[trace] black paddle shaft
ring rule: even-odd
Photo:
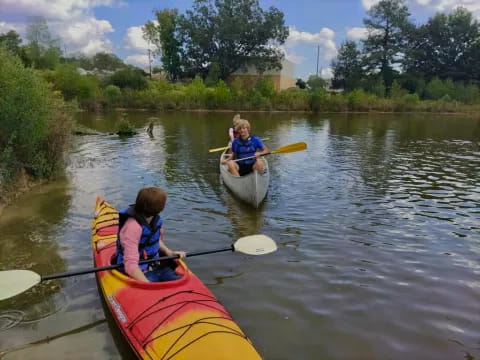
[[[116,269],[124,265],[122,264],[115,264],[111,265],[81,270],[77,271],[60,273],[56,274],[41,276],[41,281],[57,279],[73,276],[94,273],[102,271]],[[198,252],[188,253],[185,255],[188,257],[198,256],[203,255],[221,252],[230,251],[236,251],[233,244],[230,246],[225,248]],[[174,259],[179,258],[179,255],[174,255],[172,256],[164,256],[164,257],[148,259],[139,261],[139,264],[144,264],[159,261]]]

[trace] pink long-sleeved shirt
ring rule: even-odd
[[[142,227],[136,220],[132,218],[128,218],[124,225],[120,231],[120,242],[123,247],[124,253],[124,260],[125,272],[130,276],[132,276],[132,272],[136,269],[139,269],[139,260],[138,247],[142,232]]]

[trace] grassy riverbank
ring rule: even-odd
[[[478,103],[475,96],[463,101],[459,96],[455,96],[455,89],[446,91],[444,95],[437,99],[423,99],[417,94],[412,94],[401,91],[394,93],[388,97],[384,97],[369,93],[359,89],[346,93],[332,93],[322,89],[313,90],[293,88],[277,91],[269,79],[260,80],[254,87],[247,87],[240,81],[236,81],[229,86],[221,80],[216,86],[206,86],[202,79],[198,77],[192,81],[183,83],[170,83],[166,81],[147,80],[144,89],[120,88],[110,84],[105,88],[98,87],[94,97],[77,101],[80,107],[88,111],[100,111],[115,108],[136,109],[160,111],[198,110],[251,111],[297,111],[320,112],[422,112],[445,113],[480,113],[480,89]],[[57,87],[58,91],[62,92],[61,88]]]

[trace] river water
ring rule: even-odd
[[[96,195],[101,195],[119,208],[132,203],[139,188],[152,185],[164,188],[169,196],[164,215],[167,244],[172,248],[193,251],[221,248],[242,236],[261,233],[274,238],[280,247],[276,253],[256,257],[226,253],[191,258],[187,262],[231,313],[265,359],[480,359],[480,121],[479,117],[434,115],[300,114],[254,113],[242,114],[252,122],[254,133],[270,139],[265,143],[271,149],[302,140],[308,144],[308,151],[270,156],[271,180],[266,200],[258,210],[241,203],[226,190],[219,179],[218,154],[207,150],[224,145],[233,113],[176,113],[160,114],[119,112],[110,114],[78,114],[78,123],[100,133],[75,137],[63,179],[32,190],[6,209],[0,218],[0,269],[31,269],[43,275],[92,267],[90,228]],[[93,274],[40,284],[15,298],[0,302],[0,359],[130,359],[132,354],[104,309]],[[120,137],[114,133],[119,119],[128,119],[139,131],[132,137]],[[154,126],[152,137],[144,129],[153,120]]]

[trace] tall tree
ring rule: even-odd
[[[175,69],[181,69],[184,76],[193,77],[199,75],[205,78],[213,72],[218,73],[219,78],[225,80],[235,71],[248,65],[253,65],[261,72],[270,69],[280,69],[283,52],[276,46],[283,44],[288,36],[288,29],[284,24],[284,17],[282,12],[273,6],[266,11],[259,6],[258,0],[194,0],[193,6],[182,15],[165,11],[157,13],[158,26],[147,22],[145,29],[150,40],[161,50],[164,67],[172,78],[176,77]]]
[[[469,11],[463,8],[457,8],[450,14],[439,13],[429,19],[427,23],[417,28],[410,41],[412,45],[408,57],[409,61],[407,65],[409,72],[422,75],[428,80],[437,77],[444,79],[450,78],[455,81],[480,81],[480,24]]]
[[[367,28],[368,36],[363,42],[366,59],[366,63],[370,70],[379,70],[388,93],[394,79],[395,68],[402,65],[407,45],[408,34],[413,26],[409,21],[409,12],[403,0],[381,0],[378,4],[374,5],[368,12],[368,17],[364,19],[364,23]]]
[[[114,71],[125,67],[124,62],[114,54],[102,52],[98,52],[100,53],[95,54],[92,59],[93,67],[99,70],[103,70]]]
[[[289,34],[288,27],[284,26],[284,14],[275,7],[271,7],[266,11],[261,8],[258,0],[195,0],[193,7],[182,18],[182,28],[186,43],[186,56],[190,61],[190,72],[206,76],[211,65],[217,63],[220,70],[220,78],[226,80],[233,72],[247,65],[254,65],[258,71],[262,72],[268,69],[280,69],[283,52],[276,46],[284,43]]]
[[[360,82],[364,73],[362,65],[361,53],[357,48],[356,42],[352,41],[345,41],[340,47],[337,57],[332,63],[332,65],[334,76],[332,80],[332,87],[335,88],[350,91],[360,86]]]
[[[29,57],[32,63],[35,68],[48,68],[53,69],[59,61],[61,52],[60,49],[60,42],[58,38],[53,38],[49,30],[45,18],[39,16],[29,17],[26,35],[26,37],[29,42],[26,49]]]
[[[0,34],[0,46],[2,46],[12,53],[14,54],[18,54],[20,50],[20,45],[22,41],[19,34],[13,30],[10,30],[10,31],[4,34]]]
[[[183,58],[183,50],[181,46],[182,42],[181,36],[179,32],[179,17],[177,9],[165,9],[156,12],[157,22],[150,21],[146,23],[143,29],[144,33],[146,39],[156,46],[157,50],[155,54],[159,55],[163,65],[163,67],[171,81],[176,81],[183,75],[183,69],[181,61]]]

